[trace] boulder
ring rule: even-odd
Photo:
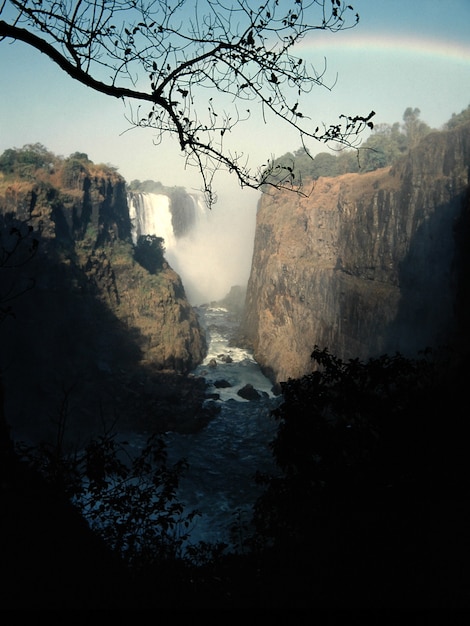
[[[237,395],[247,400],[252,401],[256,401],[261,399],[261,394],[249,383],[237,391]]]
[[[217,388],[227,388],[233,386],[227,380],[223,379],[218,379],[212,384]]]

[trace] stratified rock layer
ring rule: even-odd
[[[414,150],[394,167],[363,174],[350,174],[317,180],[310,195],[306,197],[287,192],[263,195],[259,204],[252,266],[247,292],[245,313],[241,331],[242,339],[251,346],[261,367],[275,382],[299,377],[313,369],[310,356],[315,344],[344,359],[369,357],[398,352],[410,356],[427,347],[437,347],[453,343],[461,347],[467,344],[466,318],[468,294],[465,278],[468,269],[470,125],[464,125],[451,132],[432,133]]]

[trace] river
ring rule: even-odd
[[[190,542],[227,543],[232,552],[237,550],[237,545],[231,542],[230,529],[234,523],[240,528],[250,523],[253,504],[263,489],[254,480],[255,471],[275,472],[275,466],[269,446],[275,435],[277,425],[270,411],[280,402],[280,398],[272,394],[272,382],[264,376],[249,350],[228,346],[237,322],[224,307],[197,307],[200,323],[205,327],[208,341],[208,354],[204,361],[195,369],[194,374],[205,378],[209,386],[208,393],[218,395],[217,403],[220,407],[220,413],[202,430],[194,434],[167,433],[166,437],[170,462],[185,457],[189,464],[189,470],[181,481],[178,496],[188,511],[196,509],[202,514],[195,518],[191,531]],[[260,394],[260,399],[250,402],[236,393],[247,384],[251,384]]]

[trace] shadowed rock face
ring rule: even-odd
[[[348,174],[332,178],[319,178],[307,199],[288,192],[263,195],[259,203],[253,258],[241,331],[242,339],[254,349],[255,357],[265,372],[276,382],[299,377],[312,370],[310,356],[315,344],[342,358],[365,358],[398,351],[410,357],[426,347],[437,347],[455,341],[460,344],[468,334],[463,323],[468,295],[465,278],[468,261],[465,244],[468,240],[470,142],[470,124],[449,132],[432,133],[412,152],[395,166],[363,174]]]
[[[206,355],[206,341],[195,311],[188,301],[179,275],[164,263],[160,271],[152,275],[134,261],[128,205],[124,180],[115,173],[95,171],[95,175],[85,177],[77,189],[64,188],[56,179],[19,182],[16,189],[12,184],[0,198],[0,215],[5,230],[28,219],[39,244],[36,256],[23,266],[2,271],[3,284],[20,285],[25,276],[34,279],[34,287],[13,301],[14,314],[2,322],[2,349],[0,366],[4,373],[6,418],[16,432],[36,438],[56,429],[58,420],[67,417],[67,428],[83,438],[91,432],[103,427],[102,421],[117,422],[117,428],[138,425],[148,431],[178,428],[178,415],[186,430],[193,428],[190,418],[198,413],[204,398],[202,382],[186,376]]]

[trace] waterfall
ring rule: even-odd
[[[161,237],[165,240],[165,248],[170,249],[175,245],[175,237],[173,231],[170,198],[166,195],[160,194],[139,193],[135,194],[131,194],[129,198],[129,214],[132,226],[132,237],[135,245],[138,239],[142,235],[155,235]]]
[[[164,239],[165,258],[169,264],[181,277],[188,300],[194,306],[224,298],[234,285],[246,285],[250,269],[254,234],[255,212],[253,207],[247,207],[251,214],[248,220],[239,207],[231,207],[227,201],[223,207],[218,206],[211,210],[207,208],[202,194],[188,193],[184,196],[179,195],[176,200],[169,195],[139,192],[129,194],[128,200],[134,245],[140,235],[155,235]]]

